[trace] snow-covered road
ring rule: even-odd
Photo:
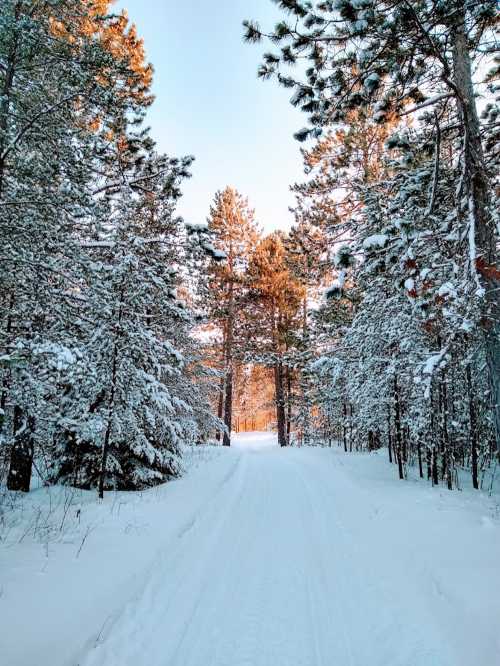
[[[181,480],[139,497],[108,494],[107,504],[97,504],[91,495],[80,513],[93,529],[81,550],[81,536],[66,535],[63,542],[49,545],[44,553],[25,540],[0,554],[0,655],[6,655],[5,666],[497,666],[500,662],[500,527],[496,501],[484,496],[433,489],[417,482],[399,483],[382,455],[345,455],[337,449],[279,449],[271,435],[255,434],[239,437],[231,450],[207,449],[206,459]]]
[[[107,635],[82,661],[83,666],[397,666],[451,666],[489,663],[478,657],[476,640],[470,638],[471,654],[457,632],[471,630],[469,608],[454,608],[456,599],[447,596],[446,584],[435,571],[425,573],[433,553],[415,553],[403,542],[399,524],[380,524],[380,530],[365,527],[377,520],[376,499],[346,476],[338,459],[310,450],[280,451],[267,436],[243,437],[237,442],[240,451],[223,482],[197,515],[180,529],[176,539],[165,552],[143,591],[127,605]],[[439,540],[432,546],[439,553]],[[490,646],[482,646],[487,657]],[[414,512],[407,519],[415,522]]]

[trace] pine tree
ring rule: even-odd
[[[213,237],[214,246],[226,257],[225,261],[219,265],[214,265],[210,275],[210,292],[209,315],[222,331],[222,366],[224,377],[220,391],[218,415],[224,419],[225,429],[223,440],[224,446],[230,446],[232,425],[233,401],[235,366],[237,362],[239,342],[237,321],[240,315],[240,303],[244,289],[244,273],[247,267],[249,256],[259,237],[259,232],[254,219],[254,212],[250,209],[247,201],[233,188],[228,187],[224,190],[216,193],[208,221],[208,227]]]
[[[247,318],[246,323],[249,348],[253,353],[254,360],[270,366],[274,369],[275,395],[279,446],[287,446],[287,427],[285,373],[285,352],[291,345],[302,323],[301,310],[305,292],[303,285],[293,276],[287,262],[287,253],[282,235],[278,232],[268,236],[261,240],[251,258],[248,270]]]
[[[0,9],[0,48],[5,66],[0,73],[2,96],[0,107],[0,198],[1,208],[3,311],[1,338],[3,366],[1,383],[2,436],[10,443],[9,488],[28,490],[34,444],[44,442],[51,433],[53,398],[57,376],[73,353],[75,327],[71,324],[77,307],[85,260],[80,241],[89,231],[89,222],[96,215],[92,189],[95,178],[95,118],[100,117],[104,123],[119,110],[126,108],[133,112],[130,100],[112,94],[119,88],[124,91],[135,85],[135,78],[122,61],[115,60],[103,44],[78,28],[88,9],[85,3],[69,0],[40,5],[18,0],[7,0]],[[60,26],[71,24],[74,35],[60,34]],[[45,415],[43,409],[47,400],[51,406]],[[129,87],[123,86],[126,77]]]
[[[338,261],[352,272],[358,294],[350,318],[326,320],[334,324],[326,329],[329,345],[311,369],[317,377],[316,401],[346,449],[366,447],[370,450],[386,442],[391,462],[397,462],[400,477],[405,478],[407,465],[416,462],[422,477],[427,463],[429,477],[435,484],[443,479],[450,488],[457,483],[456,466],[470,461],[474,487],[478,486],[477,469],[478,455],[488,466],[491,423],[483,396],[487,393],[483,373],[484,353],[479,334],[480,311],[477,302],[469,299],[468,253],[463,251],[462,239],[467,232],[467,222],[460,214],[459,195],[455,191],[456,163],[448,157],[449,137],[441,146],[440,170],[436,173],[436,153],[432,138],[435,125],[424,123],[419,130],[399,132],[389,139],[386,154],[386,179],[365,186],[362,211],[348,225],[352,243],[339,249]],[[335,290],[334,313],[350,293],[349,283],[340,290]],[[331,409],[336,396],[342,396],[342,403]],[[483,443],[479,447],[477,436],[480,431]],[[358,255],[364,260],[352,263]],[[461,398],[467,394],[469,404]]]
[[[205,370],[190,334],[196,319],[179,294],[193,292],[208,259],[221,259],[204,229],[186,229],[174,210],[192,158],[173,159],[157,154],[153,143],[141,124],[150,102],[151,66],[145,62],[143,45],[123,14],[112,15],[107,1],[57,0],[48,4],[9,0],[0,7],[0,84],[0,191],[2,314],[0,328],[1,410],[2,463],[8,467],[8,488],[29,491],[33,460],[45,481],[70,483],[85,488],[98,487],[101,497],[105,488],[141,488],[165,480],[179,472],[180,443],[200,441],[214,425],[209,410]]]

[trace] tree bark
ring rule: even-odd
[[[392,465],[393,462],[392,449],[392,440],[391,419],[391,409],[389,404],[388,409],[388,447],[389,461]]]
[[[421,443],[420,437],[419,435],[417,442],[418,463],[419,465],[419,474],[420,478],[424,479],[423,466],[422,456]]]
[[[394,393],[395,415],[395,424],[396,446],[396,455],[398,466],[399,477],[402,481],[405,477],[404,472],[402,452],[402,439],[401,416],[398,381],[396,377],[394,377]]]
[[[430,480],[432,479],[432,455],[431,450],[429,446],[427,446],[426,449],[426,457],[427,475],[427,479]]]
[[[223,446],[229,447],[231,444],[232,420],[233,402],[233,350],[234,328],[234,283],[231,281],[229,289],[228,312],[226,324],[226,338],[225,361],[226,374],[224,404],[224,421],[226,428],[223,438]]]
[[[224,421],[226,428],[223,438],[223,446],[230,447],[231,443],[232,421],[233,384],[233,372],[230,364],[227,371],[225,396],[224,405]]]
[[[439,406],[441,426],[440,441],[441,445],[440,450],[442,457],[441,461],[442,465],[442,480],[448,479],[448,485],[450,484],[451,472],[451,453],[448,429],[448,402],[446,378],[445,370],[442,375],[439,381]]]
[[[7,143],[7,134],[10,102],[16,71],[16,65],[19,37],[19,33],[16,32],[6,64],[6,68],[4,84],[2,91],[0,106],[0,200],[3,194],[6,160],[3,156]],[[9,385],[9,374],[6,369],[2,379],[0,403],[1,414],[0,415],[0,433],[5,425],[5,410]],[[11,314],[14,301],[14,293],[11,291],[9,299],[9,305],[6,329],[7,339],[12,325]],[[20,11],[20,3],[17,3],[14,9],[14,15],[18,20]],[[12,451],[14,454],[15,448],[15,444]],[[11,459],[11,467],[13,462]]]
[[[347,454],[348,451],[347,442],[347,405],[344,399],[343,404],[343,438],[344,450]]]
[[[224,377],[222,377],[220,383],[218,403],[217,412],[218,419],[222,421],[223,414],[224,398],[224,387],[225,383],[224,381]],[[221,431],[217,429],[216,436],[216,440],[220,442],[221,436]]]
[[[286,370],[286,377],[287,389],[286,393],[287,399],[286,429],[286,435],[287,445],[290,445],[291,426],[292,414],[292,381],[290,369],[287,365]]]
[[[277,414],[278,440],[279,446],[283,447],[287,446],[286,431],[286,419],[284,393],[283,366],[281,360],[277,360],[274,366],[275,384],[276,414]]]
[[[439,483],[438,460],[438,451],[436,445],[434,445],[432,451],[432,477],[433,485],[437,486]]]
[[[477,421],[474,401],[472,381],[470,366],[467,366],[467,381],[469,405],[469,434],[471,453],[472,480],[474,489],[479,489],[478,462],[477,433]]]
[[[483,313],[483,329],[488,370],[497,449],[497,453],[500,457],[500,272],[498,263],[497,234],[494,221],[490,212],[490,195],[491,187],[484,158],[479,122],[472,78],[472,70],[468,40],[465,30],[465,2],[453,30],[453,82],[456,88],[457,104],[464,128],[465,176],[465,183],[469,204],[470,245],[472,265],[471,270],[484,290]]]
[[[353,438],[354,410],[353,405],[354,404],[350,403],[349,414],[350,412],[349,423],[349,452],[353,452]]]
[[[4,155],[7,144],[7,138],[8,118],[11,99],[11,93],[16,72],[16,66],[17,54],[19,46],[19,32],[16,31],[6,65],[6,70],[4,84],[2,92],[2,100],[0,104],[0,197],[2,196],[5,171],[5,159]],[[15,20],[19,19],[21,3],[17,3],[14,9]]]
[[[10,460],[10,464],[7,482],[7,488],[12,491],[29,492],[31,480],[34,450],[33,434],[34,428],[33,419],[25,417],[20,407],[16,405],[14,409],[13,423],[14,435],[14,440],[11,451]]]
[[[10,370],[5,369],[2,377],[0,393],[0,433],[2,432],[6,421],[5,414],[9,389]],[[14,296],[11,290],[9,297],[9,301],[7,311],[7,318],[5,332],[6,347],[5,351],[8,352],[9,342],[9,338],[12,331],[12,314],[14,306]]]

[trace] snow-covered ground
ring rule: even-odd
[[[63,489],[39,490],[22,499],[0,545],[0,664],[7,666],[368,666],[498,666],[500,662],[500,514],[497,496],[432,489],[419,482],[400,483],[381,456],[347,455],[336,449],[278,449],[272,434],[240,436],[232,449],[200,448],[190,452],[190,470],[183,479],[140,495],[109,494],[101,505],[91,493],[71,493]]]

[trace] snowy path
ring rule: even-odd
[[[346,455],[335,449],[279,449],[270,435],[241,436],[232,450],[207,450],[207,459],[183,479],[142,496],[108,495],[107,504],[97,504],[91,495],[81,511],[94,529],[79,557],[74,556],[81,537],[51,545],[46,556],[25,540],[0,553],[0,654],[0,663],[12,666],[497,666],[500,662],[500,525],[497,502],[487,497],[428,488],[419,483],[399,483],[381,455]]]
[[[460,657],[433,617],[430,606],[439,594],[439,581],[429,600],[411,561],[400,562],[377,542],[387,534],[364,533],[355,513],[370,513],[373,508],[368,497],[352,497],[357,488],[321,456],[298,450],[282,452],[276,448],[255,449],[259,441],[248,438],[241,441],[243,450],[222,485],[193,521],[183,526],[138,598],[130,602],[102,642],[85,657],[83,666],[362,666],[456,666]],[[487,663],[471,661],[462,652],[463,663]]]

